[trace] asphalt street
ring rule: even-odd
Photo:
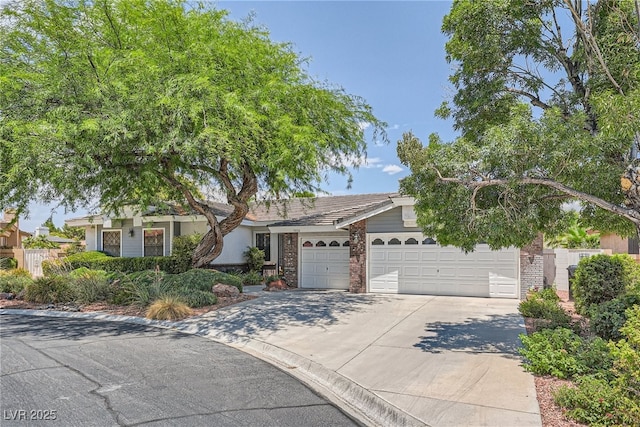
[[[344,426],[360,425],[323,398],[285,372],[240,351],[201,337],[139,325],[82,319],[35,317],[9,314],[0,316],[0,426],[50,425],[81,426]]]

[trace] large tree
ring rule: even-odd
[[[399,157],[412,173],[401,184],[402,191],[415,197],[419,224],[443,244],[453,244],[470,251],[478,242],[486,242],[494,248],[526,244],[540,232],[557,233],[569,202],[578,201],[582,223],[599,230],[633,234],[640,225],[640,163],[637,155],[640,141],[640,35],[638,2],[634,0],[589,2],[585,0],[541,0],[455,1],[441,28],[450,37],[446,45],[447,59],[456,67],[450,79],[455,89],[455,95],[437,111],[437,115],[452,118],[460,137],[447,144],[434,134],[426,147],[410,132],[398,144]]]
[[[162,199],[186,204],[207,218],[210,228],[194,252],[194,266],[204,266],[221,254],[224,236],[238,226],[248,212],[248,202],[258,194],[264,198],[282,198],[302,192],[318,192],[329,171],[347,174],[350,166],[365,154],[365,124],[379,130],[384,129],[364,100],[336,86],[314,80],[290,44],[271,42],[268,32],[249,21],[241,23],[228,20],[226,12],[180,0],[21,0],[4,6],[0,18],[0,207],[13,206],[26,213],[30,200],[57,201],[69,209],[95,206],[114,214],[127,204],[143,208]],[[203,195],[222,193],[234,211],[220,221]]]

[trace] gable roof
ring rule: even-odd
[[[345,218],[386,205],[392,205],[392,197],[397,197],[398,193],[377,193],[375,194],[366,194],[293,199],[282,202],[275,206],[272,202],[271,206],[258,205],[251,209],[260,222],[273,221],[268,225],[276,227],[333,225],[340,222]]]
[[[251,204],[246,219],[264,225],[279,227],[300,226],[328,226],[340,223],[349,218],[354,218],[369,212],[376,211],[385,206],[393,206],[393,198],[400,197],[398,193],[376,193],[374,194],[365,194],[304,198],[270,201],[263,201]],[[192,208],[173,204],[167,204],[161,207],[152,208],[141,214],[142,217],[159,216],[186,216],[199,215]],[[223,203],[211,201],[208,204],[217,216],[228,216],[233,210],[233,206]],[[102,223],[102,216],[95,215],[80,218],[70,219],[65,222],[80,225],[87,221]]]

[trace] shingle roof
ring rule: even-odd
[[[283,201],[273,202],[269,205],[259,204],[252,207],[251,212],[257,220],[262,222],[275,221],[269,225],[281,226],[324,225],[330,225],[345,218],[374,209],[380,206],[391,202],[391,198],[399,195],[395,193],[377,193],[375,194],[366,194],[293,199]]]
[[[353,216],[373,210],[391,202],[391,198],[399,196],[399,193],[377,193],[373,194],[366,194],[318,197],[312,198],[300,198],[267,202],[261,202],[250,205],[250,210],[246,218],[252,221],[261,222],[276,226],[331,225]],[[195,211],[188,206],[168,204],[143,213],[142,216],[172,215],[178,216],[197,215]],[[218,216],[227,216],[233,211],[233,207],[224,203],[211,201],[207,203]],[[76,219],[89,219],[89,216]]]

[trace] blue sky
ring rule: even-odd
[[[447,79],[453,66],[446,63],[444,48],[446,38],[440,31],[442,19],[452,6],[450,1],[259,1],[223,0],[215,2],[217,8],[228,10],[232,20],[242,20],[254,12],[254,22],[267,28],[271,34],[271,39],[280,42],[291,42],[299,55],[310,59],[308,70],[313,77],[342,86],[349,93],[363,97],[372,107],[376,117],[388,123],[388,144],[382,145],[368,140],[368,163],[353,172],[354,181],[350,190],[344,177],[332,175],[324,189],[335,195],[397,191],[399,179],[407,175],[408,171],[399,161],[396,154],[396,143],[404,132],[411,130],[425,143],[430,133],[436,132],[447,141],[455,136],[451,123],[434,117],[434,110],[454,93]],[[63,209],[50,206],[33,205],[30,219],[21,219],[21,230],[32,231],[49,217],[54,209],[54,222],[60,227],[66,218],[84,215],[85,212],[65,213]]]

